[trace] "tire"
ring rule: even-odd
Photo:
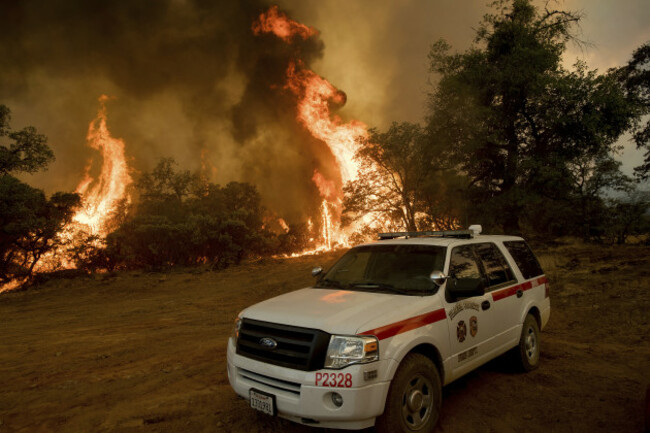
[[[424,355],[416,353],[411,353],[406,356],[400,365],[391,383],[386,401],[384,412],[381,416],[377,418],[376,429],[377,433],[428,433],[433,431],[439,419],[442,397],[440,375],[434,363]]]
[[[515,361],[518,367],[526,373],[535,369],[539,366],[540,358],[540,343],[539,328],[536,319],[530,314],[528,314],[524,321],[518,346],[513,351]]]

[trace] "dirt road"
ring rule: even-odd
[[[233,394],[227,382],[225,348],[236,313],[252,303],[311,283],[310,270],[316,264],[328,265],[339,254],[257,262],[218,272],[195,270],[163,274],[129,273],[51,281],[34,290],[0,296],[0,432],[266,432],[315,433],[324,431],[257,414]],[[623,248],[563,246],[539,254],[550,280],[553,310],[549,327],[542,334],[542,363],[540,369],[528,374],[512,373],[503,359],[493,361],[445,388],[439,432],[643,432],[645,390],[650,378],[650,248],[630,246]]]

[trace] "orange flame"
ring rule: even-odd
[[[332,115],[330,109],[331,104],[340,105],[345,104],[346,96],[329,82],[312,71],[298,66],[292,62],[289,66],[287,72],[288,81],[286,87],[290,90],[299,98],[298,107],[298,119],[310,132],[313,136],[325,142],[330,149],[338,164],[343,182],[353,181],[357,179],[359,169],[358,164],[354,157],[359,147],[360,142],[368,137],[367,126],[362,122],[354,120],[344,124],[339,116]]]
[[[92,166],[92,158],[87,165],[84,177],[77,186],[76,190],[82,197],[82,205],[72,218],[72,222],[57,234],[58,242],[76,245],[86,241],[85,236],[89,234],[101,237],[105,237],[108,233],[107,224],[120,201],[125,199],[131,201],[127,189],[132,182],[124,152],[125,145],[122,139],[116,139],[111,136],[106,124],[106,110],[105,103],[110,97],[103,95],[98,99],[101,104],[97,117],[89,125],[87,137],[87,145],[101,152],[102,160],[101,172],[98,179],[94,179],[89,173]],[[46,272],[61,269],[75,268],[75,264],[64,247],[52,250],[45,254],[34,268],[34,272]]]
[[[254,34],[258,35],[262,33],[273,33],[278,37],[289,43],[293,37],[297,35],[305,40],[318,34],[317,30],[290,19],[283,13],[279,11],[278,6],[273,6],[265,13],[260,14],[258,20],[253,23],[252,29]]]
[[[286,233],[290,232],[290,228],[286,222],[283,218],[279,218],[278,221],[279,224],[282,229]]]
[[[332,180],[327,180],[319,171],[315,169],[313,174],[312,180],[318,188],[321,196],[327,199],[334,199],[337,193],[337,189],[335,184]]]
[[[326,144],[334,157],[343,184],[357,179],[359,175],[359,163],[354,159],[361,141],[368,138],[367,126],[356,119],[346,123],[338,116],[332,113],[332,109],[342,107],[346,101],[346,94],[338,89],[324,78],[306,68],[299,62],[290,62],[287,71],[287,80],[285,87],[297,97],[297,118],[312,135]],[[343,192],[334,181],[327,179],[315,169],[312,180],[318,188],[323,200],[321,206],[321,244],[313,250],[303,252],[297,255],[307,254],[331,249],[337,246],[349,246],[348,238],[353,229],[341,230],[339,222],[342,211]],[[319,34],[316,30],[290,19],[278,10],[277,6],[273,6],[253,24],[254,34],[271,33],[291,44],[294,36],[298,35],[304,39]],[[307,223],[311,231],[312,223],[310,218]]]
[[[87,167],[85,177],[79,184],[76,191],[82,195],[83,203],[82,208],[73,216],[73,221],[89,228],[91,233],[106,236],[104,225],[120,200],[125,198],[131,200],[126,190],[132,182],[125,156],[125,145],[123,140],[113,138],[110,134],[106,122],[106,111],[105,102],[110,98],[103,94],[99,99],[101,106],[96,119],[90,123],[87,136],[89,146],[100,151],[102,158],[102,166],[99,178],[96,182],[88,173],[89,167]]]

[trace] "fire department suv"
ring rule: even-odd
[[[378,241],[352,248],[325,273],[320,267],[311,272],[319,279],[312,287],[285,294],[249,307],[240,313],[227,349],[229,381],[236,393],[249,401],[252,408],[308,425],[331,428],[360,429],[375,425],[379,432],[430,432],[437,423],[441,406],[441,387],[509,350],[525,371],[537,368],[540,357],[540,331],[549,321],[550,309],[547,280],[537,260],[521,237],[480,235],[481,226],[473,226],[467,231],[384,233]]]

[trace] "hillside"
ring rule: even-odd
[[[25,292],[0,295],[0,432],[254,432],[277,431],[311,433],[323,431],[256,414],[230,390],[226,374],[226,342],[238,311],[257,301],[311,284],[310,268],[331,263],[340,253],[318,256],[260,261],[217,272],[195,269],[162,273],[129,272],[53,280]],[[542,367],[529,374],[512,373],[503,358],[494,361],[445,388],[439,431],[489,432],[608,431],[642,431],[645,391],[650,378],[650,248],[639,246],[612,247],[567,245],[538,252],[550,281],[553,310],[549,327],[542,333]]]

